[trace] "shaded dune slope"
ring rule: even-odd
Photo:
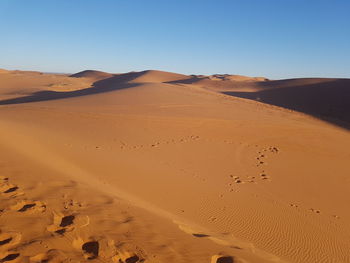
[[[224,94],[258,101],[293,110],[305,113],[343,127],[349,129],[350,125],[350,79],[292,79],[288,80],[283,80],[255,83],[255,87],[259,90],[254,92],[234,91],[223,91]]]
[[[136,83],[143,83],[154,82],[158,83],[165,82],[177,81],[186,79],[190,78],[190,76],[174,73],[155,70],[146,70],[146,71],[127,73],[130,75],[127,75],[133,79],[129,80]]]
[[[164,83],[176,85],[185,85],[196,86],[218,92],[228,95],[257,101],[305,113],[339,126],[345,128],[349,129],[350,123],[350,79],[311,78],[291,79],[271,81],[261,77],[249,77],[227,74],[206,76],[186,75],[154,70],[149,70],[138,72],[131,72],[123,74],[113,74],[99,71],[87,70],[72,75],[69,77],[80,78],[85,78],[91,82],[91,87],[83,89],[68,91],[62,91],[44,90],[35,92],[30,95],[7,99],[0,101],[0,105],[15,104],[82,96],[138,86],[141,83]]]
[[[204,88],[210,89],[216,91],[230,90],[232,89],[237,90],[254,88],[256,85],[256,83],[268,81],[268,79],[263,77],[250,77],[238,75],[220,74],[217,74],[208,76],[198,75],[192,75],[188,78],[168,82],[174,84],[188,84],[198,86]]]
[[[83,71],[70,75],[70,77],[79,78],[87,78],[91,79],[95,81],[112,77],[114,76],[113,74],[105,72],[93,70],[86,70],[84,71]]]
[[[111,74],[103,72],[87,70],[70,76],[73,77],[90,78],[94,84],[91,87],[83,89],[63,92],[51,91],[52,90],[39,91],[27,96],[9,99],[0,101],[0,105],[12,104],[16,104],[49,100],[61,99],[65,98],[89,95],[99,93],[107,92],[115,90],[133,87],[141,83],[159,83],[172,81],[185,78],[189,76],[179,74],[160,71],[150,70],[138,72],[131,72],[123,74]]]
[[[121,81],[117,75],[116,77],[112,77],[107,79],[96,81],[91,88],[88,88],[79,90],[63,92],[51,91],[42,91],[36,92],[31,95],[22,97],[5,100],[0,101],[0,105],[17,104],[42,101],[51,100],[61,99],[73,97],[84,96],[89,95],[106,92],[131,87],[136,85],[127,83]]]

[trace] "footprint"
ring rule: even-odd
[[[67,216],[64,216],[61,220],[61,222],[59,226],[62,227],[66,227],[73,224],[73,222],[75,218],[75,216],[71,215]]]
[[[239,176],[231,176],[234,180],[235,183],[242,183],[242,181]]]
[[[239,176],[235,176],[231,174],[230,176],[234,181],[236,183],[242,183],[242,181]],[[230,184],[229,184],[230,186],[232,185]]]
[[[5,184],[3,185],[2,185],[0,189],[2,193],[8,194],[9,193],[16,192],[14,191],[18,190],[18,186],[11,184]]]
[[[75,239],[74,239],[72,243],[73,247],[82,252],[85,259],[89,260],[97,258],[99,255],[100,246],[98,241],[91,239],[89,241],[85,241],[81,238],[79,237]]]
[[[321,212],[322,211],[312,208],[309,209],[309,210],[315,213],[320,214]]]
[[[17,190],[19,188],[16,186],[9,188],[8,189],[3,192],[5,193],[11,193]]]
[[[200,237],[198,238],[206,237],[210,237],[210,236],[206,234],[196,233],[191,234],[195,237]]]
[[[269,151],[273,153],[278,153],[279,151],[280,150],[276,147],[271,146],[270,148],[269,146]]]
[[[83,256],[85,260],[96,260],[106,262],[113,262],[118,263],[129,262],[127,263],[135,262],[139,261],[132,261],[136,257],[132,258],[137,254],[130,254],[120,253],[120,250],[123,244],[116,244],[114,240],[98,237],[98,238],[91,236],[88,238],[77,236],[72,240],[72,246]]]
[[[234,258],[230,256],[217,255],[213,255],[211,259],[211,263],[234,263]]]
[[[12,239],[12,237],[2,240],[0,240],[0,246],[10,243],[10,242]]]
[[[23,193],[18,191],[19,187],[15,185],[11,184],[6,181],[5,182],[5,183],[0,184],[0,192],[4,195],[10,197],[14,197],[19,196],[25,194]]]
[[[85,243],[84,243],[81,248],[82,248],[83,252],[85,258],[89,260],[97,258],[99,253],[99,243],[96,241],[90,241]]]
[[[2,251],[7,250],[14,246],[15,246],[20,243],[21,237],[22,237],[21,234],[14,232],[10,232],[6,233],[0,233],[0,248]]]
[[[54,213],[53,224],[47,227],[47,230],[54,233],[61,234],[61,235],[68,231],[72,231],[74,229],[74,225],[75,215],[68,215],[58,214]]]
[[[25,212],[29,211],[36,212],[44,212],[46,209],[46,205],[39,201],[33,201],[23,200],[10,207],[11,210],[14,210],[20,212]]]
[[[3,262],[7,262],[12,261],[16,259],[20,256],[20,254],[15,252],[16,253],[7,253],[7,255],[1,258],[0,261],[1,263]]]
[[[135,256],[132,256],[126,259],[125,262],[126,263],[134,263],[139,262],[139,257],[137,255],[133,255]]]
[[[260,178],[263,180],[269,180],[270,178],[270,176],[266,175],[268,174],[263,173],[261,175],[260,173]]]
[[[139,256],[133,253],[127,252],[119,252],[118,255],[114,256],[112,259],[113,262],[120,263],[135,263],[140,262],[142,261]]]
[[[32,204],[27,204],[22,207],[22,208],[17,211],[19,212],[24,212],[31,208],[35,207],[37,205],[34,203],[30,203]]]

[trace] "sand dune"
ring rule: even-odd
[[[328,86],[338,85],[342,96],[331,97],[332,104],[346,95],[347,80],[317,79],[270,81],[259,79],[238,81],[226,76],[218,76],[214,79],[156,71],[145,71],[117,74],[96,80],[88,77],[79,78],[44,74],[35,76],[25,73],[16,78],[1,78],[0,139],[1,206],[0,211],[0,261],[16,262],[176,262],[350,262],[350,213],[348,205],[350,141],[349,132],[331,124],[297,112],[284,108],[223,94],[223,92],[252,91],[248,94],[263,93],[276,100],[286,90],[291,103],[300,97],[288,90],[305,84],[305,98],[319,86],[321,96],[330,96]],[[55,84],[70,82],[74,90],[51,90],[47,83]]]
[[[255,90],[256,83],[268,81],[268,79],[263,77],[250,77],[238,75],[220,74],[217,74],[208,76],[202,75],[193,75],[189,78],[181,80],[172,81],[169,83],[178,84],[189,84],[216,91],[229,90],[233,89],[234,90]]]
[[[312,78],[289,79],[281,80],[268,80],[264,78],[254,78],[244,77],[239,82],[234,78],[223,76],[225,77],[218,80],[214,74],[214,78],[203,76],[184,80],[174,81],[173,84],[187,84],[194,85],[217,92],[232,96],[250,99],[292,110],[299,111],[330,122],[345,128],[349,128],[350,118],[350,84],[350,79]]]
[[[213,74],[215,75],[205,76],[202,78],[207,79],[219,81],[257,81],[266,81],[269,79],[262,77],[251,77],[239,75],[221,74]],[[201,78],[200,76],[199,78]]]
[[[161,71],[153,70],[145,70],[147,71],[138,72],[134,79],[131,81],[135,83],[140,83],[153,82],[151,83],[160,82],[168,82],[172,81],[181,80],[189,78],[190,77],[185,75],[174,73]]]
[[[3,101],[29,96],[36,94],[40,94],[40,92],[60,92],[73,91],[87,88],[93,83],[89,80],[72,78],[65,75],[45,74],[39,72],[25,71],[8,71],[0,75],[0,100]]]
[[[344,127],[349,128],[350,118],[350,79],[290,79],[292,80],[271,81],[264,83],[258,83],[258,87],[257,91],[253,92],[248,91],[246,92],[224,91],[224,94],[256,100],[266,103],[306,113],[315,117],[323,119]]]
[[[79,78],[86,78],[91,79],[94,81],[100,80],[102,79],[109,78],[114,76],[113,74],[100,71],[92,70],[86,70],[84,71],[83,71],[70,75],[70,77]]]
[[[90,70],[87,70],[70,75],[70,77],[81,78],[87,78],[96,81],[113,77],[114,76],[122,78],[125,81],[130,81],[135,83],[158,82],[167,82],[179,80],[184,80],[190,77],[185,75],[180,74],[162,71],[154,70],[147,70],[139,72],[132,72],[121,74],[113,74],[100,71]]]

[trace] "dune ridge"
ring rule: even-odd
[[[297,79],[270,81],[265,83],[257,83],[255,90],[239,91],[229,90],[221,91],[225,94],[237,97],[246,98],[262,102],[305,113],[330,122],[345,128],[349,129],[350,117],[350,104],[347,102],[350,101],[350,79],[343,79],[311,78],[309,79]]]
[[[102,79],[109,78],[114,76],[113,74],[101,71],[91,70],[86,70],[70,75],[70,77],[77,78],[86,78],[91,79],[94,81],[100,80]]]

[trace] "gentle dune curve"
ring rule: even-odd
[[[70,77],[79,78],[86,78],[91,79],[94,81],[95,81],[111,77],[115,76],[114,75],[110,73],[100,71],[92,70],[86,70],[70,75]]]

